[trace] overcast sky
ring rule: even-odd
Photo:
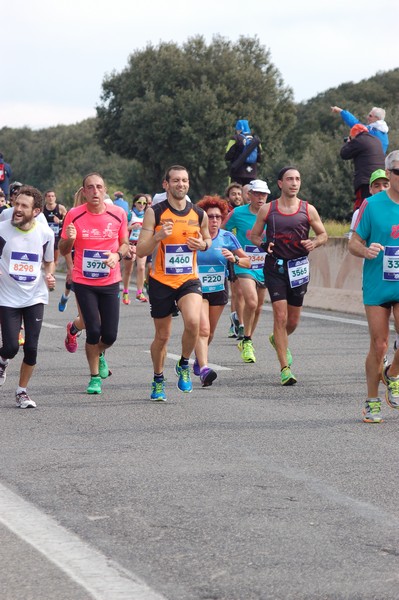
[[[0,126],[37,128],[74,123],[95,115],[95,106],[99,103],[103,78],[114,70],[120,72],[127,64],[129,54],[138,49],[144,49],[149,42],[156,46],[161,41],[173,41],[181,44],[194,35],[203,34],[208,44],[217,33],[235,42],[241,35],[257,36],[270,53],[272,62],[280,72],[286,84],[293,89],[296,102],[306,100],[330,88],[349,81],[356,82],[382,71],[399,67],[398,36],[399,0],[335,0],[331,3],[323,0],[178,0],[14,0],[3,5],[1,21],[2,52],[0,106]]]

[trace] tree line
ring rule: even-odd
[[[0,150],[12,167],[14,179],[34,185],[42,190],[55,189],[60,202],[70,207],[83,175],[91,171],[99,171],[105,176],[110,193],[121,188],[129,198],[139,192],[161,192],[162,173],[170,164],[183,164],[190,170],[190,194],[195,201],[205,194],[222,194],[228,182],[227,166],[224,157],[225,149],[237,119],[246,118],[262,141],[263,157],[258,176],[267,179],[273,196],[279,195],[275,177],[282,166],[292,163],[298,167],[302,176],[301,197],[314,203],[322,217],[338,220],[349,219],[353,200],[352,163],[340,160],[339,151],[349,131],[339,117],[330,113],[330,106],[337,105],[349,110],[360,119],[364,119],[372,106],[381,106],[387,110],[386,120],[390,128],[390,150],[399,148],[399,69],[383,72],[356,84],[349,82],[328,90],[306,102],[294,103],[292,91],[284,82],[278,70],[271,62],[269,53],[256,38],[242,37],[235,43],[216,35],[209,44],[199,35],[180,46],[173,43],[148,44],[146,48],[131,53],[125,70],[105,77],[96,117],[74,125],[52,127],[36,131],[26,128],[15,129],[6,127],[0,130]]]

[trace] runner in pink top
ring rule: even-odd
[[[65,256],[74,248],[75,252],[72,277],[75,293],[86,327],[86,353],[90,369],[91,377],[87,390],[88,394],[101,394],[101,380],[107,378],[111,373],[105,360],[104,351],[116,342],[119,319],[119,284],[121,277],[119,262],[128,251],[128,240],[127,219],[125,211],[119,207],[105,203],[106,188],[103,178],[97,173],[91,173],[83,179],[83,193],[86,200],[85,204],[71,209],[66,216],[59,246],[60,253]],[[70,331],[70,323],[67,328],[67,338],[77,332]]]

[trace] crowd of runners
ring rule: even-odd
[[[0,220],[0,313],[3,343],[0,349],[0,385],[5,384],[8,362],[18,354],[21,326],[24,330],[23,356],[16,394],[17,406],[32,409],[36,406],[27,389],[36,363],[40,330],[48,294],[55,286],[54,272],[60,254],[64,257],[67,267],[66,284],[57,306],[63,313],[73,290],[77,317],[67,324],[65,347],[68,352],[77,351],[79,335],[85,330],[85,347],[89,376],[86,394],[102,394],[102,381],[111,374],[106,353],[117,340],[121,304],[130,306],[129,285],[134,264],[136,268],[137,302],[148,303],[154,329],[154,338],[150,347],[153,371],[149,379],[148,398],[160,402],[167,400],[164,366],[174,316],[181,318],[183,325],[180,357],[175,366],[178,389],[183,393],[191,393],[195,377],[204,388],[213,385],[218,375],[208,364],[208,350],[224,308],[231,298],[231,330],[217,333],[236,339],[243,363],[256,363],[256,352],[253,338],[267,293],[273,309],[273,328],[269,335],[269,342],[275,351],[279,365],[278,376],[283,387],[297,384],[294,368],[295,359],[287,341],[299,324],[302,305],[310,279],[309,253],[327,242],[327,233],[315,206],[300,198],[301,177],[297,167],[287,165],[277,175],[278,197],[268,202],[270,191],[267,181],[255,179],[244,186],[232,181],[223,197],[208,195],[196,203],[189,198],[189,172],[183,165],[173,165],[166,170],[163,181],[164,193],[154,201],[148,194],[136,194],[131,207],[110,200],[102,174],[91,173],[85,177],[69,211],[57,203],[55,193],[49,190],[44,196],[32,186],[20,186],[10,209],[3,211]],[[382,366],[389,342],[389,322],[391,310],[399,332],[399,246],[395,245],[399,223],[399,150],[386,157],[386,169],[374,173],[370,179],[370,197],[364,201],[352,225],[354,231],[349,243],[350,252],[364,259],[363,292],[370,333],[370,348],[366,363],[367,395],[363,420],[372,423],[381,422],[381,401],[378,394],[380,379],[385,386],[387,403],[393,408],[399,408],[399,356],[394,355],[393,363]]]

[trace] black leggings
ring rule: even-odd
[[[37,363],[37,353],[39,337],[42,325],[44,310],[44,303],[38,304],[23,308],[17,308],[0,306],[0,315],[3,346],[0,349],[0,356],[5,359],[11,359],[15,357],[19,349],[18,339],[21,326],[23,320],[25,331],[25,342],[23,348],[25,365],[33,366]]]
[[[120,304],[119,291],[119,283],[103,286],[91,286],[83,284],[74,283],[74,290],[76,298],[81,310],[86,329],[86,340],[88,344],[94,345],[99,343],[100,339],[105,345],[110,346],[116,341],[118,329]]]

